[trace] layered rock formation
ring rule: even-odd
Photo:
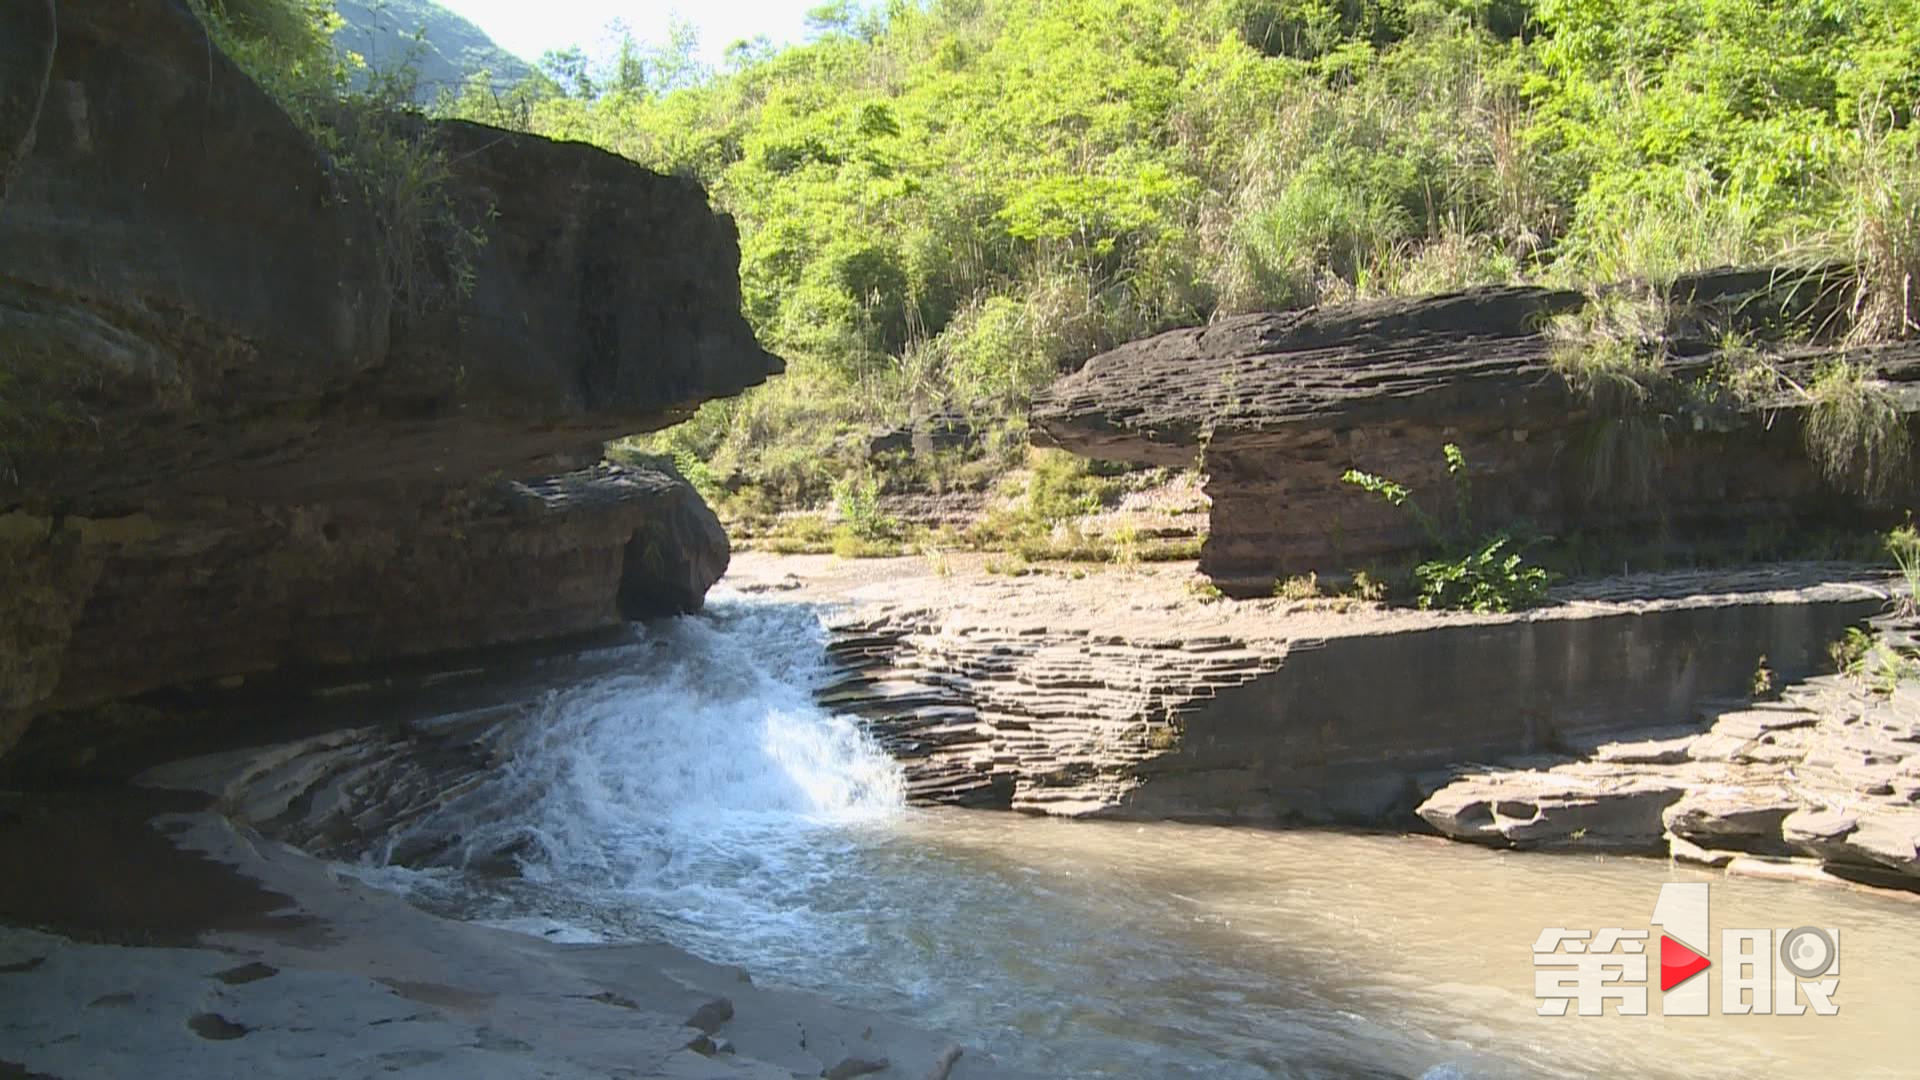
[[[1135,342],[1095,358],[1039,396],[1031,414],[1037,438],[1088,456],[1183,468],[1202,456],[1213,510],[1201,568],[1232,596],[1267,595],[1277,580],[1314,572],[1326,579],[1403,562],[1426,551],[1430,541],[1411,515],[1341,481],[1348,468],[1384,476],[1410,487],[1436,517],[1448,512],[1455,498],[1441,447],[1459,444],[1470,468],[1473,523],[1486,529],[1515,527],[1602,544],[1624,540],[1640,551],[1739,540],[1753,525],[1776,530],[1878,521],[1879,516],[1825,482],[1806,454],[1796,417],[1805,402],[1786,394],[1743,405],[1724,396],[1627,408],[1573,390],[1555,368],[1550,322],[1590,303],[1581,293],[1530,287],[1498,287],[1418,299],[1387,299],[1299,312],[1240,316]],[[1674,385],[1688,388],[1715,366],[1724,331],[1771,334],[1779,324],[1830,326],[1839,289],[1828,271],[1789,276],[1765,271],[1728,271],[1681,279],[1659,299],[1674,316],[1663,344]],[[1837,357],[1869,364],[1896,381],[1920,377],[1920,344],[1868,349],[1782,345],[1780,363],[1805,386],[1810,371]]]
[[[824,706],[862,718],[882,746],[906,765],[910,800],[1061,814],[1102,813],[1126,804],[1153,765],[1176,746],[1183,728],[1217,697],[1281,666],[1286,647],[1272,641],[1251,643],[1228,635],[1141,637],[1098,633],[1084,627],[1047,628],[946,625],[939,612],[925,610],[854,616],[836,623],[830,651],[846,675],[818,696]]]
[[[736,232],[693,182],[652,173],[597,149],[457,123],[384,126],[448,170],[417,230],[395,224],[411,207],[383,203],[217,50],[182,0],[67,0],[10,6],[0,20],[0,174],[8,178],[0,220],[0,750],[28,717],[197,680],[296,666],[364,661],[582,631],[632,615],[689,610],[726,565],[726,539],[696,495],[668,471],[575,471],[598,460],[602,440],[672,424],[707,398],[734,393],[780,370],[740,317]]]
[[[1151,576],[950,581],[909,578],[864,585],[831,626],[842,675],[820,692],[822,705],[865,719],[871,732],[905,765],[911,799],[1061,814],[1262,823],[1330,822],[1407,828],[1430,776],[1457,763],[1562,751],[1632,730],[1689,723],[1702,703],[1745,693],[1762,661],[1783,682],[1824,669],[1827,646],[1849,625],[1882,609],[1887,593],[1877,583],[1834,581],[1838,567],[1804,566],[1721,575],[1666,574],[1559,589],[1553,606],[1527,615],[1469,616],[1267,600],[1224,605],[1196,600],[1177,578]],[[736,578],[751,582],[755,561]]]
[[[1810,860],[1836,876],[1876,884],[1920,885],[1920,695],[1908,672],[1866,673],[1864,678],[1824,675],[1787,687],[1776,701],[1702,703],[1700,724],[1615,735],[1574,755],[1524,758],[1457,771],[1440,780],[1417,811],[1429,825],[1455,839],[1503,846],[1611,850],[1665,855],[1718,866],[1749,857]],[[1916,644],[1914,620],[1886,617],[1875,622],[1910,657]]]

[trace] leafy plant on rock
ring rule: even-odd
[[[1885,539],[1886,548],[1895,561],[1905,586],[1905,594],[1897,598],[1897,607],[1900,613],[1909,617],[1920,614],[1920,530],[1916,530],[1910,515],[1907,522],[1889,532]]]
[[[834,505],[844,527],[855,539],[868,542],[896,540],[900,522],[881,510],[879,499],[879,481],[870,476],[860,480],[848,476],[834,485]]]
[[[1414,501],[1412,491],[1403,484],[1351,468],[1343,474],[1343,481],[1378,497],[1390,505],[1407,510],[1442,555],[1417,565],[1413,571],[1419,608],[1503,612],[1536,606],[1544,601],[1550,578],[1546,569],[1528,564],[1523,553],[1512,549],[1513,539],[1509,533],[1501,532],[1469,542],[1464,539],[1470,525],[1471,491],[1466,459],[1457,445],[1449,443],[1443,449],[1449,474],[1454,484],[1456,524],[1452,531],[1444,530],[1437,519]]]

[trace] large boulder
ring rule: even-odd
[[[693,181],[657,174],[599,149],[455,122],[414,128],[449,172],[438,196],[409,205],[371,205],[359,176],[343,168],[211,44],[180,0],[63,0],[47,96],[34,142],[0,208],[0,348],[10,352],[18,383],[38,383],[49,392],[28,430],[9,437],[0,497],[131,500],[152,493],[303,499],[360,491],[374,474],[387,486],[539,470],[543,458],[678,421],[704,400],[759,383],[782,366],[757,344],[740,311],[736,230]],[[387,223],[408,212],[430,218],[418,233]]]
[[[493,645],[600,628],[627,617],[693,610],[727,563],[726,537],[695,492],[669,470],[594,468],[602,441],[675,423],[705,400],[741,391],[782,370],[741,316],[736,229],[693,181],[654,173],[599,149],[465,124],[343,114],[330,120],[339,139],[379,138],[446,176],[420,200],[387,200],[360,165],[330,153],[215,47],[184,0],[33,0],[0,11],[0,480],[0,753],[29,717],[204,679]]]
[[[1457,443],[1468,462],[1474,519],[1482,530],[1521,524],[1551,535],[1685,546],[1739,540],[1750,527],[1878,521],[1882,517],[1824,482],[1802,448],[1794,400],[1770,400],[1748,412],[1718,401],[1699,414],[1662,402],[1639,412],[1576,391],[1556,369],[1550,323],[1589,304],[1581,292],[1505,285],[1421,298],[1375,300],[1302,311],[1235,316],[1205,327],[1170,331],[1099,355],[1037,396],[1031,416],[1035,439],[1092,457],[1182,468],[1202,457],[1211,504],[1211,529],[1201,568],[1231,595],[1267,595],[1276,581],[1313,572],[1326,579],[1401,564],[1429,550],[1430,538],[1413,516],[1341,480],[1352,468],[1406,484],[1436,518],[1451,514],[1455,496],[1442,446]],[[1665,344],[1673,386],[1688,387],[1714,367],[1725,327],[1772,334],[1781,319],[1817,325],[1828,318],[1844,275],[1824,268],[1796,275],[1734,269],[1682,278],[1660,300],[1676,321]],[[1834,346],[1782,346],[1786,367],[1799,375],[1839,355],[1869,363],[1896,380],[1920,377],[1920,342],[1849,352]]]

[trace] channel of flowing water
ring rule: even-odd
[[[358,872],[443,913],[576,940],[665,940],[776,982],[913,1018],[1029,1071],[1073,1077],[1910,1075],[1912,1017],[1920,1014],[1920,908],[1901,898],[1724,876],[1641,859],[1500,853],[1417,837],[1057,820],[904,807],[899,770],[847,719],[822,712],[810,692],[827,675],[818,616],[810,608],[719,593],[705,614],[648,627],[628,669],[557,693],[517,734],[510,759],[476,793],[370,851]],[[1646,928],[1661,882],[1711,880],[1714,927],[1843,927],[1839,1016],[1539,1017],[1529,947],[1543,926]],[[460,839],[434,866],[393,867],[385,855],[418,839],[413,832]],[[480,872],[509,850],[520,873]]]

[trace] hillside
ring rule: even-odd
[[[405,62],[412,62],[419,71],[418,99],[424,104],[431,103],[443,89],[457,92],[473,74],[487,71],[496,87],[508,87],[532,74],[532,66],[496,44],[474,23],[430,0],[337,0],[334,6],[345,24],[334,34],[339,47],[362,55],[373,68],[386,68]],[[414,54],[413,35],[422,31],[422,47]]]
[[[932,0],[865,11],[850,4],[816,14],[816,40],[774,53],[739,53],[729,72],[690,88],[655,94],[645,69],[576,86],[527,83],[508,101],[471,99],[461,107],[474,118],[597,143],[655,167],[699,178],[742,227],[744,304],[759,334],[791,362],[788,377],[743,399],[710,405],[664,443],[748,504],[820,501],[840,478],[878,467],[886,490],[982,479],[1025,456],[1024,412],[1034,390],[1094,354],[1165,329],[1238,313],[1502,282],[1586,287],[1730,264],[1853,260],[1863,271],[1854,305],[1866,333],[1911,333],[1920,242],[1920,170],[1913,111],[1920,84],[1920,7],[1912,0],[1618,3],[1613,0],[1382,0],[1363,4],[1257,0]],[[868,430],[957,410],[991,435],[965,462],[929,459],[903,471],[868,461]]]

